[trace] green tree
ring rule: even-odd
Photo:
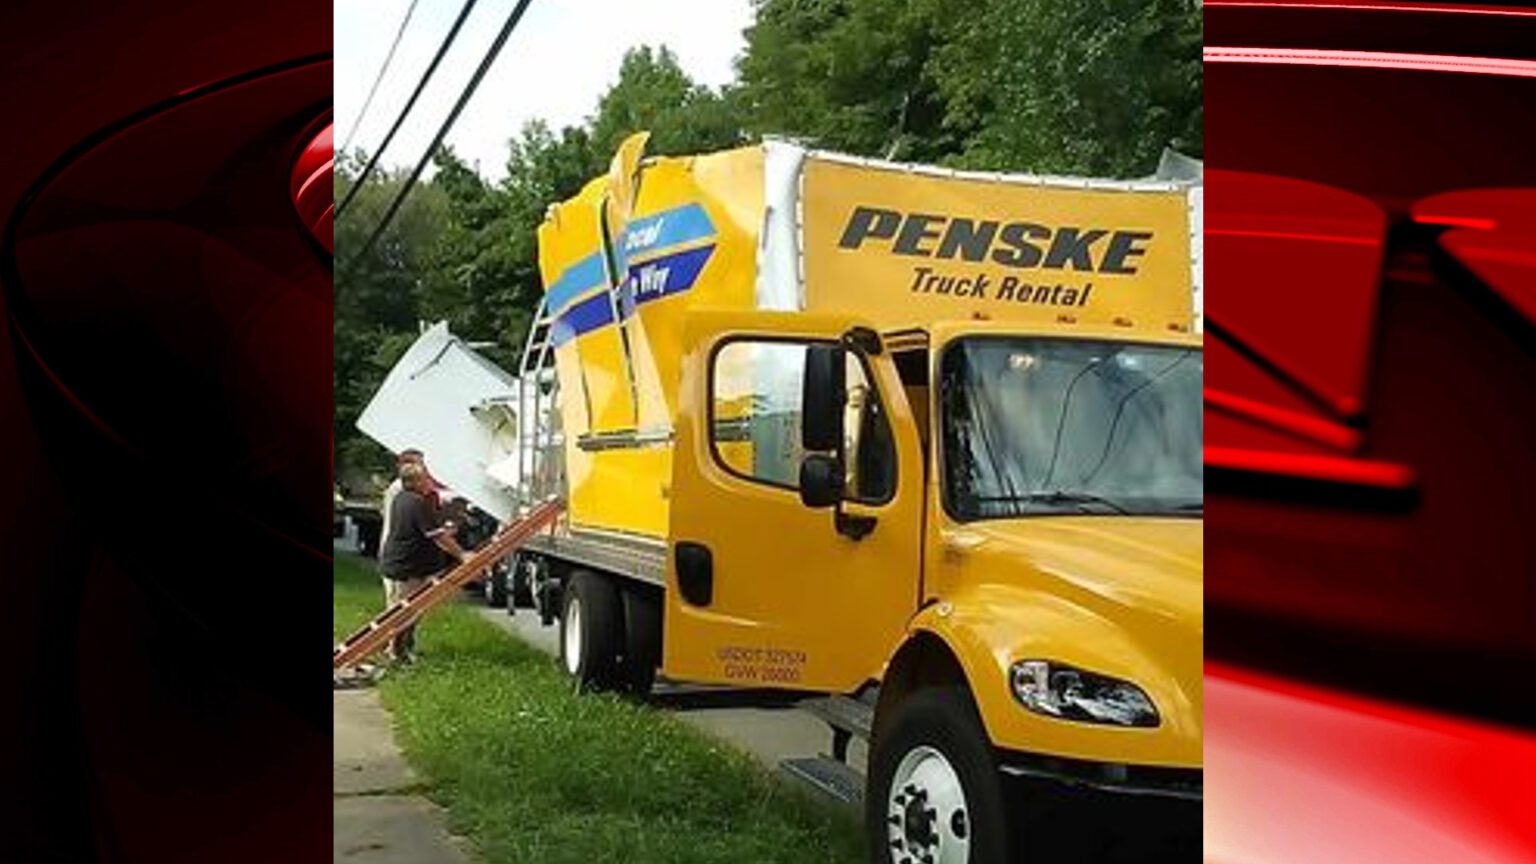
[[[755,23],[746,30],[747,51],[737,62],[739,85],[732,93],[753,135],[784,135],[805,139],[825,148],[865,155],[912,161],[936,161],[959,151],[959,134],[946,125],[937,87],[929,69],[943,18],[940,12],[963,13],[966,7],[955,2],[942,9],[930,0],[757,0]]]
[[[590,141],[598,154],[612,154],[622,140],[637,131],[650,131],[649,153],[673,155],[702,152],[728,148],[743,142],[743,133],[726,98],[707,87],[694,83],[682,69],[670,49],[642,46],[627,51],[622,61],[618,81],[601,97],[596,114],[590,121]]]
[[[431,185],[445,197],[446,217],[429,255],[430,266],[421,286],[421,318],[428,321],[447,320],[453,333],[469,340],[494,343],[493,359],[510,367],[516,357],[511,343],[503,338],[504,309],[509,305],[525,305],[529,301],[522,289],[528,273],[515,237],[528,229],[516,219],[508,205],[508,194],[501,185],[486,182],[447,147],[435,156],[436,172]]]
[[[1165,145],[1198,155],[1201,150],[1201,16],[1196,0],[971,0],[757,0],[755,23],[746,31],[747,51],[738,61],[739,84],[731,93],[753,135],[776,134],[805,138],[819,146],[869,156],[997,170],[1125,176],[1149,173]]]
[[[443,193],[430,185],[414,190],[373,248],[363,258],[353,261],[404,179],[398,174],[385,172],[360,190],[343,219],[337,220],[334,228],[338,262],[334,277],[333,360],[334,437],[338,468],[380,469],[388,464],[387,454],[355,431],[356,419],[389,370],[416,334],[421,310],[420,289],[434,266],[431,249],[447,215]],[[354,154],[338,159],[336,167],[337,198],[344,194],[361,168],[361,156]]]
[[[947,106],[945,125],[965,133],[965,146],[953,163],[969,167],[1113,176],[1149,174],[1165,145],[1195,156],[1202,152],[1202,29],[1200,5],[1190,0],[975,0],[964,14],[951,18],[931,68]]]

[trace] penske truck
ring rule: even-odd
[[[963,172],[853,158],[778,141],[690,158],[645,157],[643,134],[624,142],[607,173],[549,211],[537,238],[546,293],[517,375],[489,376],[449,421],[468,429],[500,409],[503,434],[460,446],[465,472],[495,465],[503,495],[475,502],[502,518],[550,497],[564,500],[563,522],[522,549],[516,566],[546,624],[558,624],[563,668],[584,687],[648,693],[659,670],[669,681],[804,694],[833,730],[830,754],[785,763],[787,770],[864,802],[872,859],[905,864],[1012,861],[1028,845],[1020,785],[1169,806],[1198,839],[1202,782],[1202,346],[1198,298],[1200,184],[1187,181],[1120,181]],[[432,344],[395,370],[396,384],[444,392],[428,373],[451,349]],[[397,430],[391,440],[432,450],[432,429]],[[867,740],[868,765],[845,765],[853,738]],[[492,487],[481,478],[442,476],[457,489]]]

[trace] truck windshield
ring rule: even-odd
[[[1041,338],[975,337],[958,340],[946,348],[941,364],[940,406],[942,413],[945,501],[953,518],[968,520],[1040,514],[1106,514],[1199,516],[1203,507],[1202,442],[1203,352],[1195,348]]]

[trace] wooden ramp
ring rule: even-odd
[[[497,535],[467,556],[463,562],[445,574],[430,580],[416,591],[389,607],[333,649],[333,671],[351,666],[385,647],[401,628],[417,620],[428,610],[443,600],[456,594],[464,584],[522,546],[529,539],[552,524],[564,509],[559,501],[548,501],[534,507],[521,517],[507,524]]]

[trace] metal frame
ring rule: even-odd
[[[525,549],[604,572],[624,576],[659,587],[665,587],[666,546],[663,542],[583,529],[572,529],[565,533],[545,534],[532,538],[525,545]]]
[[[559,449],[562,442],[555,423],[558,415],[558,379],[554,367],[551,335],[554,316],[549,314],[545,300],[541,299],[529,328],[517,375],[518,470],[520,481],[516,494],[520,505],[527,506],[557,496],[563,498],[563,460]]]

